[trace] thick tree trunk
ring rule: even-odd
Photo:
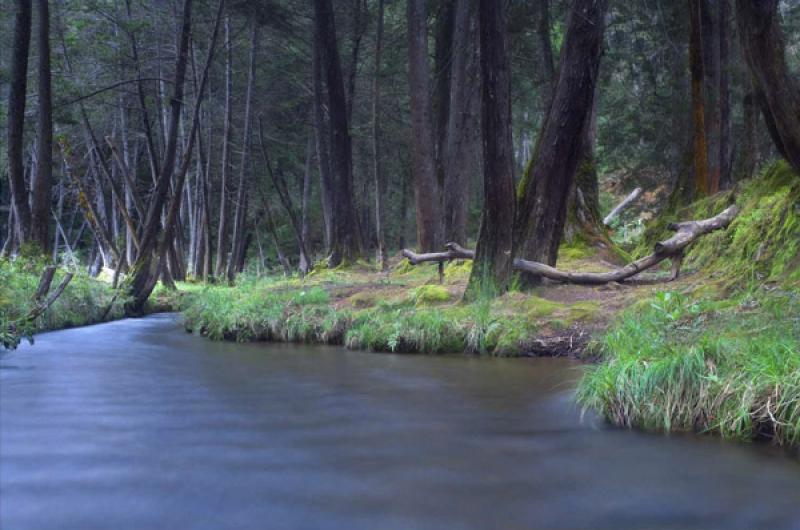
[[[763,102],[762,111],[774,142],[778,150],[789,162],[795,170],[800,171],[800,89],[789,71],[785,56],[785,40],[778,16],[778,0],[736,0],[736,15],[743,53],[751,73],[756,90]]]
[[[440,188],[436,177],[435,154],[436,146],[433,129],[429,64],[428,59],[427,0],[407,0],[409,63],[409,73],[411,112],[412,142],[413,146],[415,194],[417,229],[417,243],[421,251],[427,251],[440,247],[443,239],[440,192]]]
[[[566,217],[568,198],[583,146],[585,129],[590,124],[604,31],[604,18],[607,6],[607,0],[575,0],[568,15],[565,35],[553,100],[539,136],[534,157],[520,182],[514,230],[514,255],[547,263],[555,265]]]
[[[757,131],[759,112],[756,99],[757,97],[753,91],[748,91],[742,99],[743,128],[740,159],[737,179],[748,179],[754,176],[758,159],[758,150]]]
[[[712,194],[719,191],[720,168],[719,163],[720,137],[720,106],[719,97],[720,75],[719,36],[719,11],[717,3],[709,0],[700,0],[701,36],[701,47],[704,78],[704,100],[705,120],[704,118],[708,170],[707,193]]]
[[[233,96],[232,49],[230,21],[230,16],[226,14],[225,23],[225,38],[226,60],[224,125],[222,151],[222,164],[220,186],[220,201],[217,243],[217,252],[215,270],[215,275],[220,278],[226,271],[228,259],[228,216],[229,201],[228,197],[229,189],[230,156],[232,127],[232,100]]]
[[[29,240],[31,232],[31,213],[25,181],[24,156],[24,124],[26,100],[27,73],[31,28],[31,0],[17,0],[14,28],[8,107],[7,151],[10,188],[15,211],[16,232],[19,243],[24,244]]]
[[[512,230],[514,215],[515,194],[513,172],[514,163],[511,118],[510,72],[508,55],[507,18],[505,3],[491,0],[480,0],[479,7],[481,84],[481,113],[484,165],[484,205],[473,267],[465,297],[471,299],[496,296],[507,290],[512,270]]]
[[[472,177],[480,172],[480,156],[474,155],[480,151],[478,131],[480,130],[476,116],[479,99],[478,52],[476,48],[477,37],[475,32],[473,0],[455,0],[453,39],[450,68],[449,99],[446,133],[443,156],[444,184],[443,188],[444,218],[444,236],[447,241],[454,241],[464,244],[467,239],[467,225]]]
[[[358,226],[353,197],[352,170],[352,149],[347,116],[347,107],[340,59],[337,46],[335,23],[331,0],[314,0],[315,43],[319,54],[320,64],[327,88],[330,118],[330,141],[333,173],[335,177],[331,198],[336,211],[332,228],[329,262],[330,266],[335,267],[343,263],[351,262],[361,257],[361,247],[358,235]]]
[[[702,30],[700,4],[702,0],[689,0],[690,20],[690,42],[689,47],[691,82],[691,94],[693,125],[693,155],[694,191],[696,195],[703,196],[709,192],[708,159],[705,118],[704,71],[702,43]]]
[[[38,35],[38,98],[39,102],[37,132],[37,159],[36,170],[31,187],[31,239],[43,253],[49,253],[52,242],[50,235],[52,196],[53,132],[50,54],[50,21],[48,0],[36,0],[39,14]]]
[[[249,160],[251,140],[252,112],[252,103],[256,72],[256,66],[259,37],[259,25],[255,18],[251,22],[249,70],[246,92],[242,147],[239,178],[231,250],[231,258],[228,263],[227,270],[227,276],[230,283],[234,282],[238,264],[237,260],[244,250],[245,226],[246,220],[245,198],[248,186],[247,173],[249,166]]]

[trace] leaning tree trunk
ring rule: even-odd
[[[468,300],[484,296],[493,297],[506,291],[512,273],[512,232],[509,228],[513,225],[515,196],[513,172],[514,163],[511,118],[510,74],[508,55],[507,14],[504,2],[497,3],[492,0],[480,0],[479,6],[481,85],[481,115],[484,163],[484,205],[473,267],[465,296]]]
[[[584,132],[591,118],[605,24],[604,19],[608,0],[576,0],[572,5],[568,18],[553,100],[539,135],[535,154],[519,185],[514,232],[514,256],[555,265],[566,217],[568,198],[584,141]]]
[[[314,0],[315,45],[319,54],[319,65],[327,86],[330,121],[330,140],[332,169],[334,177],[333,186],[331,191],[332,207],[336,209],[331,234],[329,265],[335,267],[343,263],[355,261],[362,255],[353,195],[352,174],[352,149],[347,114],[347,104],[339,54],[338,52],[333,8],[331,0]]]
[[[14,206],[17,238],[21,245],[29,241],[31,230],[31,213],[25,181],[24,156],[24,118],[26,102],[27,70],[31,28],[31,0],[16,0],[17,9],[15,17],[8,106],[7,154],[10,189]]]
[[[413,148],[416,213],[418,247],[424,252],[439,248],[442,243],[441,210],[440,191],[435,169],[435,145],[432,117],[430,79],[428,56],[427,0],[407,0],[409,63],[409,73],[412,139]]]
[[[51,221],[52,190],[53,140],[52,102],[51,89],[49,0],[37,0],[39,16],[38,33],[38,96],[39,104],[37,134],[37,160],[35,176],[31,186],[31,240],[38,245],[41,252],[48,253],[52,243],[49,232]]]
[[[172,97],[170,101],[170,116],[165,154],[158,180],[151,196],[145,223],[142,231],[139,255],[132,269],[132,275],[129,281],[128,290],[129,301],[126,305],[126,310],[131,313],[140,313],[149,295],[160,272],[159,260],[154,254],[157,249],[162,215],[174,171],[177,154],[177,138],[188,58],[188,47],[191,28],[192,0],[184,0],[181,29],[177,54]],[[165,229],[169,230],[170,226],[166,224]]]
[[[796,171],[800,171],[800,89],[789,71],[785,56],[785,40],[778,16],[778,0],[736,0],[736,15],[742,50],[753,79],[756,90],[760,97],[762,110],[773,140],[778,150],[789,162]]]

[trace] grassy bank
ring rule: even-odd
[[[711,432],[740,441],[767,437],[777,443],[800,448],[800,217],[800,179],[783,162],[766,169],[765,174],[736,191],[736,200],[743,211],[727,230],[701,239],[687,256],[687,267],[694,270],[698,282],[642,301],[622,314],[595,346],[602,362],[589,370],[579,387],[579,401],[619,425],[658,431],[688,431]],[[721,195],[693,204],[689,217],[703,217],[724,208],[733,196]]]
[[[617,300],[614,292],[595,290],[550,289],[529,293],[511,292],[498,299],[467,304],[460,302],[469,275],[470,263],[454,262],[446,266],[444,284],[439,284],[435,266],[426,265],[413,267],[402,261],[389,273],[379,273],[367,266],[338,270],[318,270],[304,279],[262,278],[240,279],[236,287],[207,286],[187,298],[183,311],[187,328],[216,340],[265,340],[341,344],[350,348],[389,352],[424,353],[445,353],[468,352],[493,355],[514,356],[547,352],[551,354],[572,353],[580,350],[588,338],[586,330],[602,326],[608,297]]]

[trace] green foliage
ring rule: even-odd
[[[590,368],[579,386],[578,398],[585,407],[596,409],[617,425],[661,431],[690,430],[718,433],[727,438],[743,440],[768,437],[777,443],[800,446],[800,299],[795,292],[768,292],[758,290],[743,293],[731,299],[692,298],[674,293],[661,293],[648,303],[643,303],[627,311],[604,337],[599,348],[604,360],[600,365]]]
[[[94,279],[82,272],[76,272],[64,292],[44,314],[31,323],[24,319],[34,307],[32,299],[37,289],[40,276],[45,264],[42,259],[28,259],[19,258],[12,260],[0,259],[0,347],[13,348],[17,346],[21,337],[31,340],[34,333],[39,331],[59,329],[99,322],[104,318],[111,319],[122,317],[122,300],[118,296],[106,315],[106,310],[111,303],[115,293],[109,284]],[[55,288],[63,278],[66,271],[58,270],[54,278],[51,290]]]

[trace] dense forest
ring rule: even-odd
[[[640,186],[649,198],[648,215],[658,215],[751,177],[763,162],[781,154],[798,166],[795,86],[790,74],[796,58],[798,5],[779,2],[559,2],[384,1],[64,2],[16,2],[2,13],[4,122],[7,135],[2,150],[8,185],[2,186],[4,255],[37,250],[62,263],[86,265],[94,275],[104,268],[130,274],[131,310],[141,307],[159,277],[167,284],[189,277],[233,281],[241,271],[279,269],[304,274],[323,261],[331,267],[364,258],[386,264],[389,254],[408,246],[426,252],[441,250],[446,242],[479,244],[475,277],[492,277],[502,291],[509,278],[512,255],[554,265],[560,241],[586,233],[592,241],[607,238],[600,218],[616,198]]]

